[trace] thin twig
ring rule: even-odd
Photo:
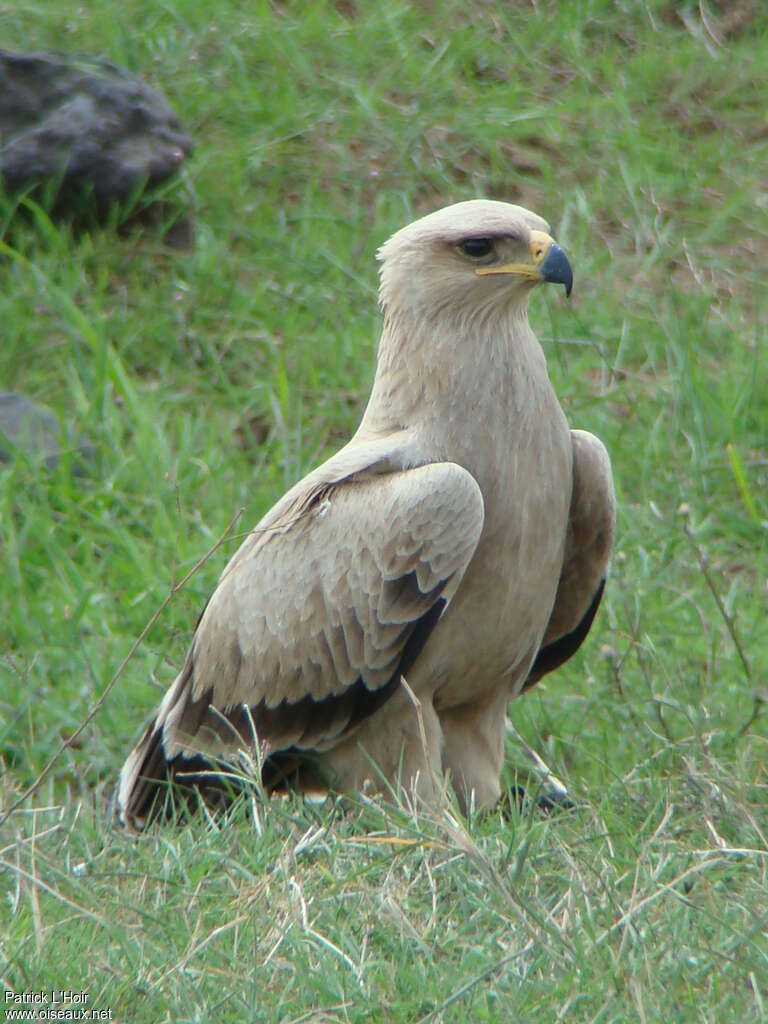
[[[751,668],[736,628],[735,617],[728,612],[716,587],[709,571],[709,561],[705,553],[697,541],[687,521],[683,526],[683,530],[691,545],[696,555],[702,575],[722,617],[742,665],[745,677],[753,692],[753,708],[751,716],[739,730],[734,739],[739,740],[749,729],[760,715],[764,701],[762,694],[758,692],[755,687]]]
[[[687,522],[683,528],[696,554],[702,574],[726,625],[743,667],[748,682],[752,684],[753,680],[750,666],[735,627],[734,617],[729,614],[715,586],[709,571],[709,560],[696,539]]]
[[[101,694],[77,729],[63,741],[58,749],[51,757],[32,784],[13,802],[0,818],[0,828],[4,825],[13,813],[31,796],[36,792],[54,765],[66,750],[74,744],[98,713],[127,666],[153,627],[175,596],[211,557],[226,540],[241,517],[244,509],[240,508],[234,516],[219,539],[195,564],[178,583],[172,583],[167,595],[151,617],[131,647],[120,665]]]

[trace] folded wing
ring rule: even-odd
[[[482,530],[484,511],[480,489],[470,473],[453,463],[438,463],[380,475],[372,472],[296,494],[289,506],[279,506],[279,515],[268,515],[231,560],[200,619],[184,668],[166,696],[155,719],[122,770],[119,801],[125,817],[146,804],[153,779],[164,776],[167,763],[258,744],[262,758],[285,749],[328,750],[392,696],[402,673],[408,671],[471,561]]]

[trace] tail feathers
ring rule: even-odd
[[[143,827],[158,801],[163,781],[168,778],[169,763],[165,756],[162,740],[162,727],[153,722],[149,725],[141,739],[127,759],[122,769],[118,788],[117,805],[120,818],[123,822],[139,828]]]
[[[126,761],[121,772],[117,800],[118,814],[122,822],[136,829],[142,829],[152,821],[177,817],[180,811],[198,808],[201,798],[209,807],[220,807],[228,802],[234,788],[230,783],[226,768],[200,755],[185,756],[180,753],[169,759],[165,753],[163,742],[163,728],[153,721]]]
[[[177,754],[169,759],[166,755],[163,740],[163,726],[155,720],[149,725],[141,739],[126,761],[121,772],[117,795],[117,810],[121,823],[139,831],[154,821],[176,819],[180,813],[198,811],[201,803],[213,811],[225,809],[243,786],[252,784],[252,763],[247,766],[197,754],[191,755]],[[328,783],[308,752],[292,749],[280,752],[265,759],[261,766],[260,786],[265,795],[286,796],[291,793],[300,793],[312,800],[323,800],[328,794]]]
[[[191,655],[163,699],[156,715],[127,759],[120,774],[117,797],[117,810],[120,821],[139,830],[154,819],[175,817],[179,811],[198,807],[201,797],[212,806],[221,805],[223,794],[232,789],[227,780],[226,769],[221,763],[190,750],[184,750],[178,740],[179,731],[195,737],[209,708],[209,694],[192,701],[189,696],[192,674]],[[171,757],[166,754],[166,742],[170,733]]]

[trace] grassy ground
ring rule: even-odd
[[[768,494],[766,342],[768,19],[760,3],[633,2],[390,4],[124,0],[120,5],[0,1],[0,40],[11,49],[62,48],[110,56],[164,90],[198,143],[181,183],[166,190],[166,221],[186,210],[194,222],[194,244],[171,248],[160,225],[74,232],[38,214],[20,219],[7,199],[0,208],[0,385],[42,401],[97,448],[84,476],[67,455],[51,475],[22,456],[0,469],[0,807],[11,805],[85,716],[169,589],[215,541],[240,506],[252,524],[289,483],[338,446],[356,425],[371,380],[378,323],[373,252],[392,230],[432,207],[480,195],[519,201],[549,218],[576,271],[574,299],[537,293],[531,313],[571,423],[598,432],[612,453],[621,507],[616,553],[603,610],[583,653],[511,709],[516,725],[579,798],[576,809],[547,818],[524,810],[465,823],[450,804],[430,818],[393,804],[271,805],[245,798],[224,826],[203,821],[133,839],[102,819],[101,803],[142,720],[175,673],[198,611],[234,541],[213,557],[170,604],[83,735],[60,756],[34,796],[0,826],[0,977],[6,990],[86,989],[90,1006],[126,1021],[435,1021],[768,1021],[768,748],[760,704],[768,675]],[[510,741],[508,783],[524,763]]]

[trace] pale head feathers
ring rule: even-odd
[[[488,260],[527,259],[532,231],[548,231],[548,224],[542,218],[520,206],[489,200],[471,200],[440,209],[408,225],[397,232],[379,249],[377,256],[381,263],[379,299],[386,316],[401,320],[441,319],[446,313],[455,321],[470,321],[479,318],[485,319],[496,310],[514,311],[515,306],[524,311],[531,288],[530,282],[503,277],[477,276],[474,270]],[[493,240],[493,252],[488,259],[470,257],[461,251],[461,244],[467,240],[480,238]]]
[[[363,434],[392,430],[402,423],[421,424],[430,417],[441,434],[450,433],[454,419],[453,409],[459,398],[478,408],[485,402],[495,403],[494,389],[507,388],[503,399],[516,406],[518,390],[528,391],[532,375],[549,387],[543,353],[527,321],[527,303],[534,282],[510,273],[477,275],[479,266],[530,263],[531,258],[531,231],[546,232],[548,225],[542,218],[519,206],[487,200],[474,200],[441,209],[399,230],[380,249],[380,301],[385,314],[372,393],[360,428]],[[470,239],[491,241],[489,252],[465,252],[461,245]]]

